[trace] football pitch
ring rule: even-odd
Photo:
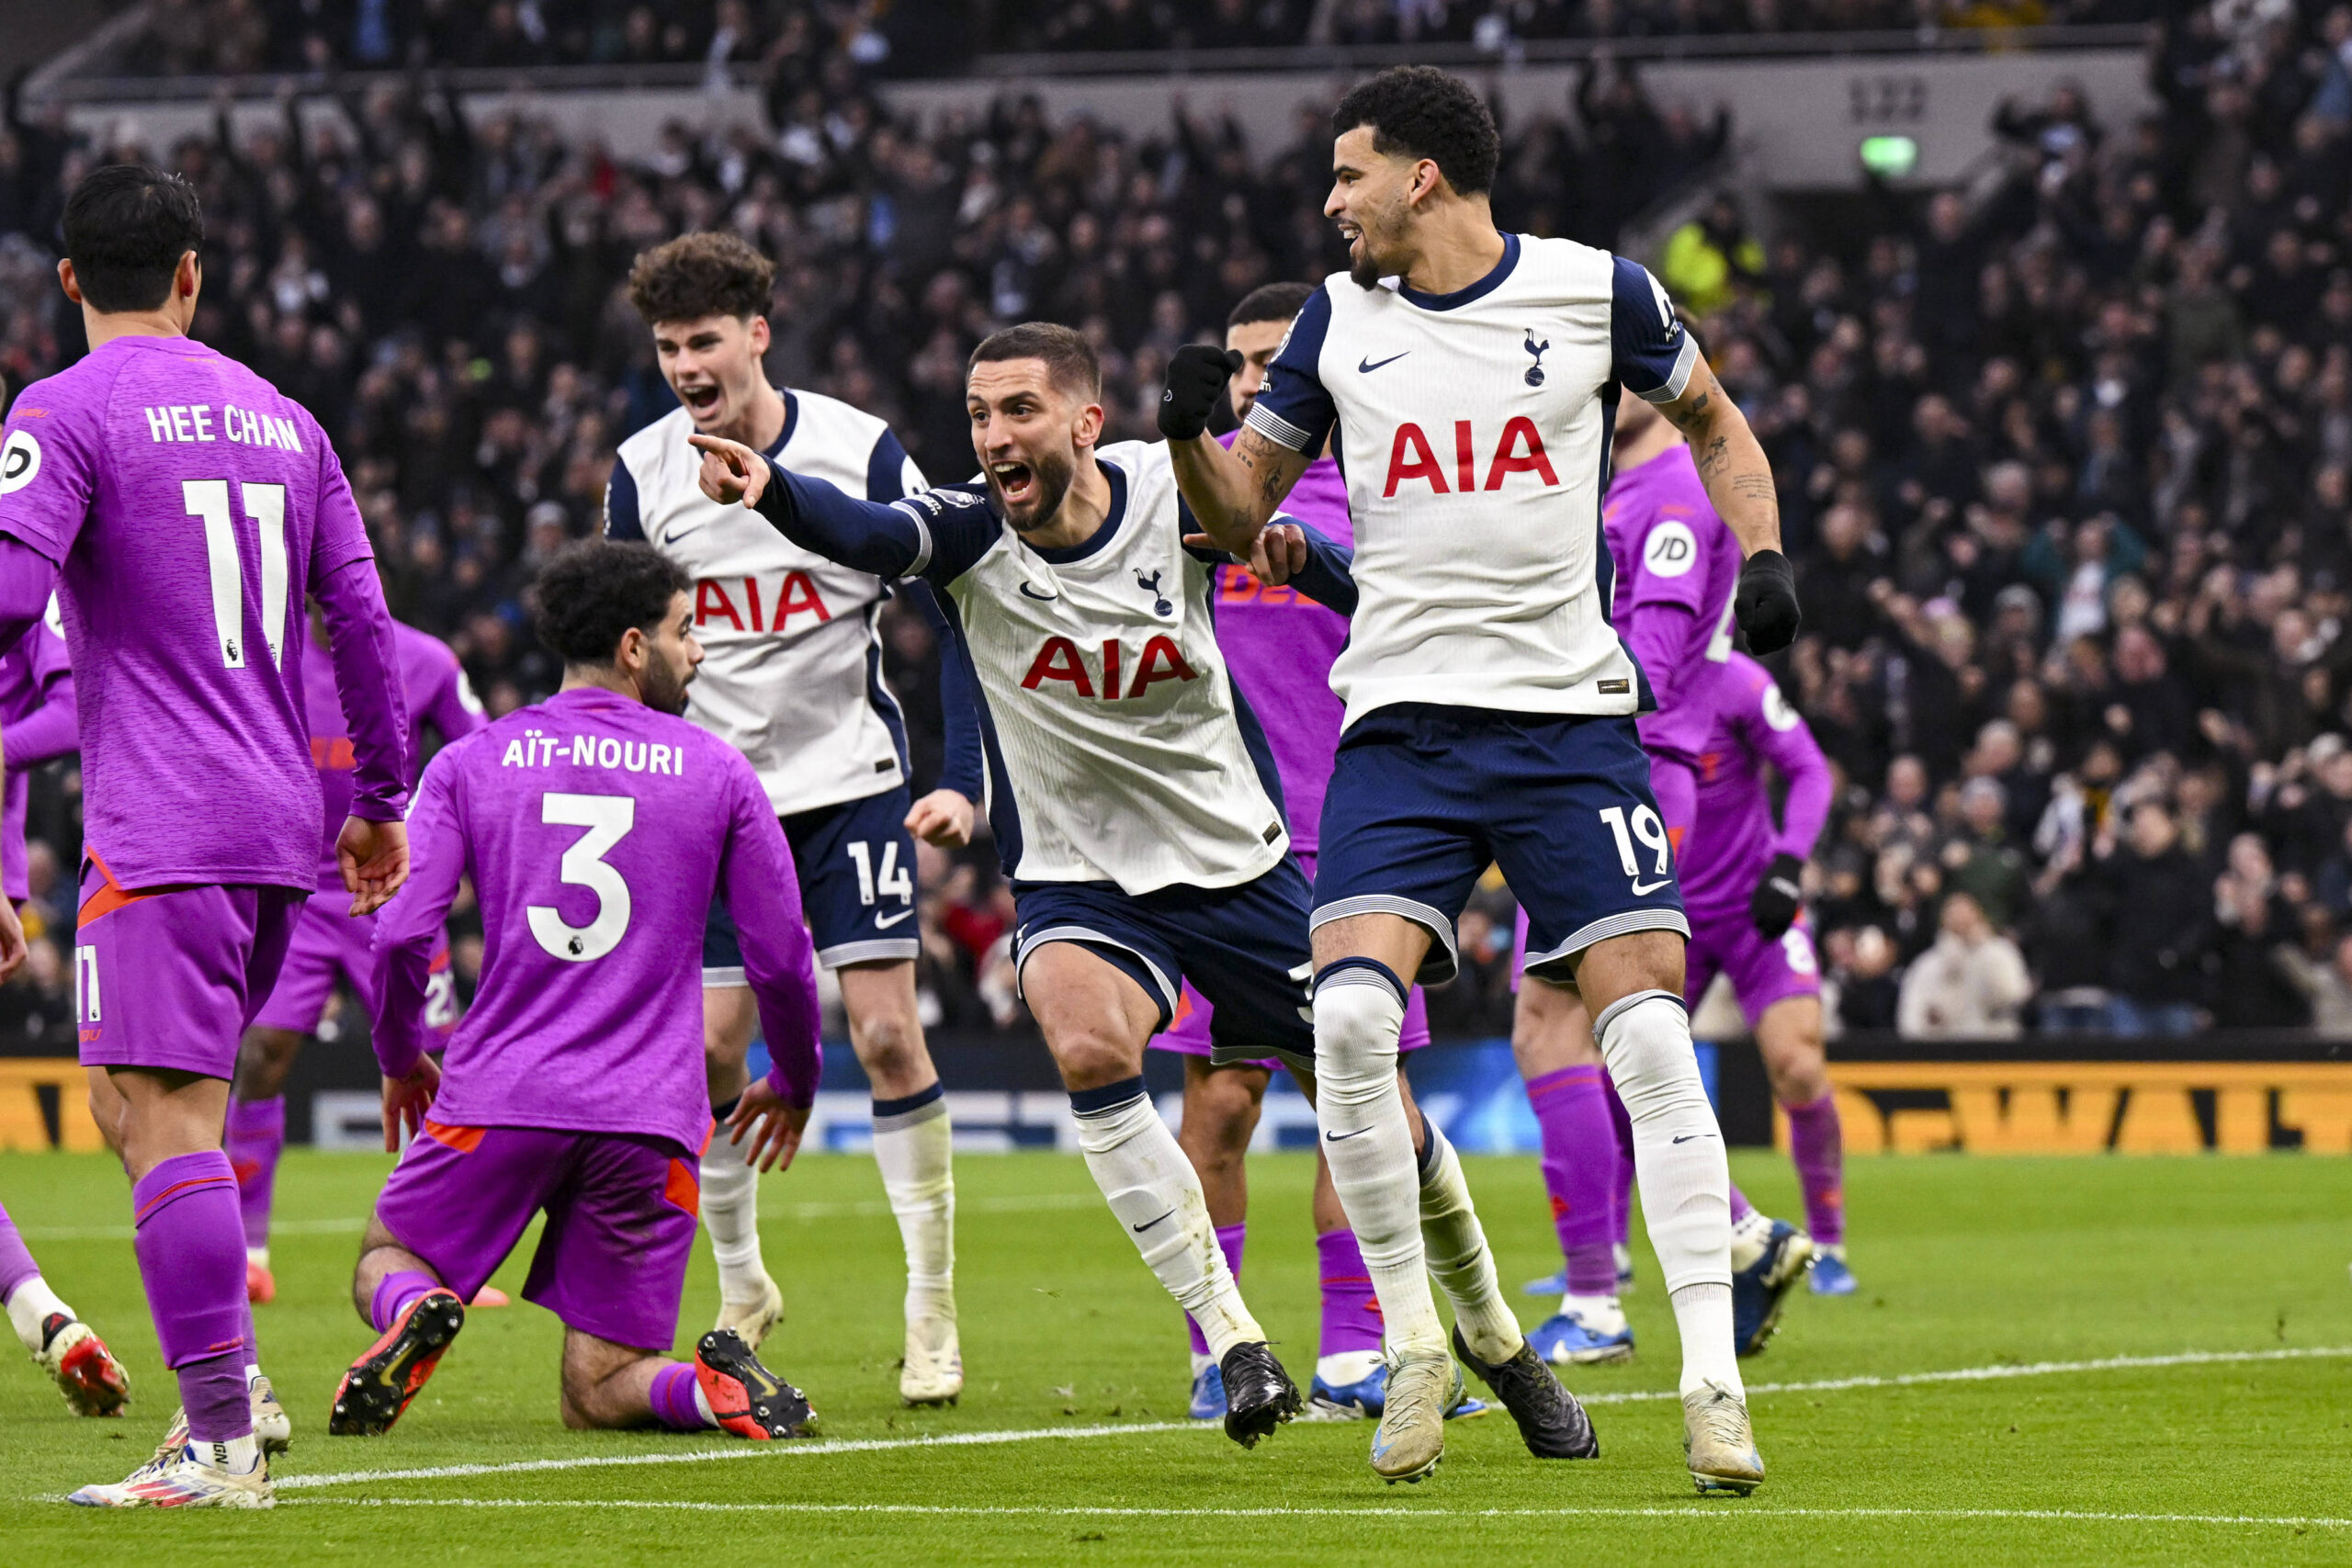
[[[1604,1444],[1596,1463],[1535,1462],[1503,1416],[1451,1425],[1444,1467],[1419,1487],[1381,1487],[1365,1468],[1368,1424],[1291,1425],[1251,1453],[1186,1420],[1182,1325],[1071,1156],[978,1155],[959,1159],[958,1283],[968,1385],[957,1409],[906,1412],[896,1405],[900,1252],[872,1163],[818,1155],[763,1184],[763,1241],[788,1314],[763,1356],[812,1395],[823,1437],[800,1444],[563,1430],[556,1415],[557,1322],[535,1306],[476,1312],[433,1382],[385,1439],[328,1439],[323,1420],[340,1367],[372,1338],[345,1299],[357,1234],[387,1161],[292,1151],[280,1173],[276,1303],[255,1310],[265,1361],[297,1426],[272,1514],[90,1514],[53,1501],[78,1483],[120,1479],[154,1444],[175,1402],[139,1292],[121,1174],[99,1156],[0,1155],[0,1190],[51,1281],[121,1354],[134,1382],[126,1420],[76,1420],[28,1362],[0,1375],[0,1538],[11,1563],[442,1561],[1211,1563],[1902,1561],[1906,1563],[2340,1562],[2352,1558],[2352,1504],[2340,1484],[2352,1432],[2352,1161],[2314,1158],[1858,1158],[1848,1189],[1860,1296],[1794,1299],[1779,1339],[1745,1367],[1770,1480],[1747,1501],[1695,1497],[1680,1464],[1674,1334],[1651,1258],[1637,1247],[1636,1362],[1572,1373]],[[1245,1290],[1303,1388],[1312,1371],[1316,1310],[1307,1155],[1255,1157]],[[1509,1286],[1558,1263],[1532,1159],[1464,1160]],[[1760,1203],[1795,1212],[1786,1162],[1747,1152],[1734,1173]],[[707,1248],[699,1242],[678,1346],[687,1350],[717,1301]],[[1517,1297],[1531,1325],[1550,1304]],[[519,1291],[519,1259],[497,1281]]]

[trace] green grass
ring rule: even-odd
[[[1929,1563],[2344,1562],[2352,1547],[2339,1487],[2352,1413],[2352,1355],[1755,1393],[1769,1484],[1747,1502],[1696,1499],[1679,1464],[1678,1404],[1637,1395],[1672,1387],[1675,1336],[1647,1255],[1629,1306],[1644,1349],[1634,1366],[1578,1372],[1605,1443],[1596,1464],[1538,1464],[1501,1417],[1453,1426],[1446,1465],[1427,1485],[1383,1489],[1365,1469],[1366,1426],[1291,1426],[1251,1453],[1204,1430],[1144,1431],[979,1446],[820,1450],[653,1434],[570,1434],[556,1419],[557,1323],[536,1307],[477,1313],[430,1386],[385,1440],[328,1440],[322,1422],[339,1368],[371,1338],[345,1301],[358,1224],[386,1166],[377,1157],[293,1154],[281,1173],[277,1303],[257,1312],[264,1359],[298,1425],[280,1482],[367,1470],[723,1452],[730,1461],[640,1464],[293,1487],[273,1515],[89,1515],[49,1501],[82,1482],[117,1479],[145,1455],[175,1403],[139,1293],[120,1173],[98,1157],[0,1155],[0,1190],[54,1283],[124,1356],[135,1387],[128,1420],[75,1421],[29,1366],[0,1376],[0,1543],[15,1563],[170,1562],[1504,1562],[1855,1560]],[[2241,1160],[1858,1160],[1849,1185],[1859,1298],[1794,1301],[1780,1339],[1745,1369],[1757,1385],[2103,1358],[2352,1347],[2352,1162],[2288,1156]],[[960,1163],[959,1286],[969,1387],[954,1411],[897,1409],[899,1248],[870,1161],[818,1156],[764,1186],[766,1254],[788,1303],[769,1359],[809,1391],[836,1441],[1181,1419],[1186,1372],[1181,1325],[1072,1157],[969,1156]],[[1304,1385],[1317,1323],[1306,1156],[1253,1162],[1255,1212],[1244,1286]],[[1466,1161],[1510,1285],[1557,1263],[1532,1160]],[[1786,1164],[1753,1154],[1735,1162],[1742,1186],[1769,1203],[1794,1207]],[[717,1296],[707,1248],[697,1248],[680,1346],[703,1326]],[[505,1499],[505,1507],[370,1506]],[[685,1503],[764,1506],[751,1511],[679,1510]],[[2245,1524],[2149,1517],[2248,1516]],[[1516,1296],[1531,1324],[1547,1304]]]

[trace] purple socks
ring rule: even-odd
[[[1736,1228],[1757,1211],[1735,1183],[1730,1186],[1729,1197],[1731,1223]]]
[[[713,1428],[717,1423],[704,1416],[696,1399],[697,1377],[693,1364],[670,1360],[656,1370],[650,1386],[649,1400],[652,1415],[662,1427],[675,1431],[700,1431]]]
[[[369,1314],[371,1324],[379,1333],[388,1331],[410,1305],[430,1291],[441,1288],[441,1282],[431,1275],[416,1270],[395,1270],[386,1274],[372,1293]]]
[[[4,1304],[27,1280],[38,1277],[40,1270],[4,1207],[0,1207],[0,1304]]]
[[[1352,1229],[1344,1228],[1317,1235],[1321,1313],[1318,1358],[1360,1351],[1378,1351],[1382,1348],[1383,1322],[1370,1276]]]
[[[1230,1271],[1238,1282],[1240,1271],[1247,1227],[1245,1224],[1216,1228],[1216,1235]],[[1192,1350],[1195,1355],[1205,1356],[1209,1354],[1209,1348],[1198,1326],[1187,1313],[1186,1319]]]
[[[1614,1295],[1616,1273],[1611,1247],[1615,1219],[1611,1185],[1616,1174],[1616,1136],[1611,1122],[1604,1074],[1597,1065],[1576,1066],[1531,1079],[1525,1087],[1542,1134],[1542,1171],[1566,1269],[1566,1292],[1578,1296]]]
[[[285,1143],[285,1102],[282,1096],[253,1100],[232,1099],[227,1112],[224,1147],[239,1186],[245,1247],[255,1250],[266,1248],[277,1166]]]
[[[193,1440],[225,1441],[250,1435],[252,1428],[243,1368],[250,1347],[244,1282],[244,1259],[235,1179],[225,1153],[215,1150],[177,1156],[161,1162],[133,1186],[136,1254],[164,1360],[176,1372]]]
[[[1612,1192],[1612,1242],[1621,1247],[1628,1243],[1634,1168],[1630,1116],[1604,1070],[1601,1079],[1615,1138],[1615,1168]]]
[[[1792,1155],[1804,1195],[1809,1233],[1815,1242],[1825,1246],[1841,1246],[1843,1227],[1842,1188],[1842,1131],[1833,1094],[1826,1093],[1811,1105],[1786,1109],[1790,1128]]]

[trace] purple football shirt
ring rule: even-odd
[[[426,768],[411,817],[413,877],[379,915],[374,953],[379,1001],[374,1046],[384,1073],[401,1077],[440,1041],[425,1022],[428,967],[462,876],[472,878],[486,944],[475,1002],[448,1043],[435,1120],[460,1126],[521,1126],[659,1135],[698,1152],[711,1125],[702,1034],[701,944],[714,894],[723,897],[739,929],[747,973],[775,1066],[770,1079],[791,1103],[811,1102],[820,1064],[814,963],[791,852],[759,779],[741,753],[697,727],[612,692],[567,690],[446,747]]]
[[[1707,739],[1711,720],[1696,708],[1685,713],[1686,700],[1720,673],[1733,649],[1732,601],[1744,558],[1736,536],[1713,511],[1687,446],[1679,444],[1639,466],[1615,473],[1603,503],[1603,533],[1617,572],[1611,617],[1648,678],[1658,709],[1637,719],[1644,749],[1688,761]]]
[[[1214,597],[1216,636],[1237,689],[1265,731],[1281,783],[1293,850],[1312,855],[1319,849],[1319,819],[1340,733],[1344,705],[1329,687],[1329,669],[1350,634],[1348,618],[1302,595],[1294,586],[1266,587],[1242,564],[1220,565]],[[1345,547],[1354,545],[1345,482],[1335,461],[1327,456],[1309,463],[1280,510]]]
[[[74,750],[77,734],[77,707],[64,639],[44,624],[37,623],[0,657],[0,736],[5,736],[6,793],[0,796],[0,891],[13,903],[29,897],[26,830],[29,791],[28,770]]]
[[[1696,924],[1701,914],[1743,912],[1768,866],[1777,853],[1809,856],[1827,819],[1834,788],[1830,766],[1801,717],[1781,694],[1770,671],[1749,656],[1734,651],[1718,679],[1690,707],[1709,718],[1709,736],[1696,760],[1698,812],[1676,862],[1683,897]],[[1776,828],[1761,769],[1768,762],[1788,781],[1781,824]]]
[[[424,766],[423,730],[429,726],[448,743],[481,728],[488,720],[467,682],[458,657],[436,637],[396,621],[392,623],[392,649],[410,721],[408,749],[411,785]],[[334,842],[353,801],[356,752],[330,664],[315,646],[304,671],[303,697],[312,760],[317,770],[323,807],[323,832],[317,887],[324,894],[344,888]]]
[[[357,752],[356,812],[375,820],[398,819],[405,798],[404,713],[386,671],[390,630],[365,529],[331,446],[310,414],[243,366],[184,336],[113,338],[62,373],[26,387],[8,413],[0,447],[0,529],[62,568],[58,589],[80,710],[85,849],[126,889],[180,883],[314,886],[322,809],[301,705],[305,593],[325,605]]]

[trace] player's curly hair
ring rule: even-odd
[[[541,571],[529,596],[535,627],[542,643],[568,665],[608,665],[614,662],[624,633],[634,626],[650,636],[669,613],[674,595],[693,591],[693,579],[675,562],[644,542],[594,539],[575,543],[557,555]]]
[[[772,262],[735,232],[722,231],[688,233],[641,253],[634,259],[628,283],[631,303],[648,325],[724,315],[745,319],[767,313],[776,268]]]
[[[1330,119],[1336,134],[1341,135],[1364,125],[1373,129],[1374,149],[1383,153],[1430,159],[1457,195],[1481,194],[1492,189],[1499,155],[1499,136],[1488,107],[1466,82],[1435,67],[1410,65],[1391,68],[1353,87],[1339,103]]]

